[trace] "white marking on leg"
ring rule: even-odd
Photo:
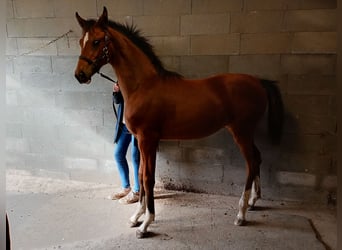
[[[250,196],[251,190],[247,190],[243,192],[241,197],[239,201],[239,211],[237,217],[235,221],[235,225],[240,225],[245,221],[245,217],[246,211],[248,207],[248,201]]]
[[[141,202],[138,203],[138,206],[136,211],[130,218],[130,223],[132,227],[136,225],[137,224],[140,217],[144,214],[146,210],[146,206],[145,197],[143,197]]]
[[[256,176],[253,182],[252,187],[251,198],[250,198],[248,203],[250,206],[254,206],[256,202],[260,197],[260,180],[259,176]]]
[[[144,222],[140,225],[138,230],[142,233],[146,233],[148,226],[154,221],[155,215],[156,214],[151,214],[148,209],[145,216]]]
[[[84,48],[86,44],[89,39],[89,35],[88,32],[86,32],[83,40],[83,48]]]

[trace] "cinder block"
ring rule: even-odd
[[[331,110],[331,97],[327,95],[289,95],[284,98],[284,99],[286,103],[286,107],[289,112],[293,115],[308,115],[308,110],[310,110],[310,115],[313,116],[331,116],[333,115],[330,110]]]
[[[176,36],[180,34],[180,21],[178,16],[137,16],[133,18],[134,25],[135,23],[137,27],[137,28],[143,32],[141,33],[145,36]]]
[[[165,56],[169,55],[172,56],[189,55],[190,47],[190,39],[189,37],[181,36],[168,36],[166,37],[151,37],[150,40],[153,45],[155,49],[156,54],[161,56]]]
[[[7,122],[6,125],[6,138],[22,138],[23,135],[22,130],[22,124],[20,123]]]
[[[6,160],[5,165],[6,163],[6,169],[16,169],[25,168],[25,161],[22,156],[22,155],[16,152],[6,152]]]
[[[64,125],[71,126],[75,126],[82,125],[86,127],[91,126],[103,126],[103,113],[102,111],[94,110],[83,110],[65,109],[63,114],[64,116]]]
[[[107,152],[109,148],[110,152],[110,159],[112,159],[112,151],[114,134],[115,126],[116,123],[114,122],[111,123],[113,124],[109,124],[108,126],[96,126],[95,131],[96,129],[96,136],[99,136],[104,141],[105,145],[105,152]]]
[[[292,53],[301,53],[305,54],[310,53],[333,54],[337,53],[336,52],[337,40],[337,36],[336,32],[300,32],[294,34],[292,46]]]
[[[44,90],[34,89],[35,90],[31,89],[24,88],[26,89],[17,90],[18,100],[18,104],[25,107],[38,107],[53,108],[55,105],[55,95],[53,92]]]
[[[324,1],[318,0],[305,0],[301,1],[293,0],[249,0],[245,2],[246,6],[244,7],[248,10],[282,10],[280,9],[288,10],[311,9],[335,9],[336,7],[336,0],[328,0]]]
[[[296,151],[292,152],[281,150],[278,155],[274,158],[269,157],[272,153],[272,149],[268,151],[264,151],[264,155],[268,155],[266,156],[263,162],[267,162],[272,164],[274,169],[272,169],[278,171],[293,172],[299,172],[313,174],[319,172],[321,173],[323,169],[326,170],[331,168],[331,155],[319,155],[316,153],[305,153]]]
[[[235,34],[215,35],[209,35],[191,36],[191,55],[231,55],[239,53],[240,45],[240,35],[236,33]]]
[[[336,128],[337,124],[336,117],[331,115],[329,111],[329,114],[325,115],[305,114],[296,115],[296,130],[295,128],[293,132],[297,132],[309,134],[335,134],[336,132]],[[331,106],[331,103],[326,105]]]
[[[14,10],[14,14],[16,18],[28,18],[47,17],[54,17],[53,0],[32,0],[28,1],[24,0],[15,0],[14,2],[13,0]]]
[[[27,56],[23,57],[18,57],[14,59],[14,73],[31,72],[52,72],[51,62],[51,58],[50,57],[40,56]]]
[[[280,55],[242,55],[240,56],[230,56],[229,63],[229,72],[234,73],[244,73],[259,76],[266,77],[271,79],[280,74]]]
[[[80,139],[88,140],[93,139],[96,133],[95,128],[95,126],[89,126],[86,128],[80,124],[81,125],[68,126],[62,125],[54,126],[55,132],[56,137],[57,135],[57,139],[66,143],[76,140],[82,140]]]
[[[57,75],[45,72],[22,72],[21,75],[20,84],[21,82],[22,87],[17,86],[17,90],[19,88],[23,88],[32,91],[39,90],[43,90],[48,91],[46,90],[55,91],[59,91],[62,89],[61,84],[61,77],[63,77],[64,81],[69,80],[64,77],[66,76]]]
[[[287,74],[293,74],[308,75],[312,74],[317,75],[334,75],[336,67],[336,55],[281,55],[281,61],[282,73]]]
[[[26,153],[30,151],[30,146],[28,140],[25,138],[16,138],[10,137],[12,138],[6,138],[6,152],[22,153]]]
[[[6,18],[9,19],[14,18],[13,2],[12,0],[7,0],[6,3],[7,10],[6,14],[7,12]]]
[[[305,186],[310,187],[315,187],[316,183],[316,179],[315,175],[304,173],[297,173],[293,172],[279,171],[277,174],[277,179],[280,184],[285,185]]]
[[[290,52],[290,46],[292,38],[292,35],[288,33],[257,33],[253,34],[241,34],[241,54],[285,54]]]
[[[21,81],[21,73],[15,74],[12,72],[7,72],[6,70],[6,91],[9,90],[16,90],[16,89],[21,87],[22,86]],[[8,64],[13,61],[11,60],[13,59],[9,60],[7,57],[6,59],[6,63]]]
[[[217,183],[221,183],[222,182],[223,174],[223,167],[221,164],[199,163],[193,164],[190,162],[182,162],[180,163],[181,167],[179,169],[181,180],[182,178],[186,179],[191,178],[191,183],[195,183],[198,181],[208,181]]]
[[[28,55],[36,56],[43,55],[57,55],[57,48],[56,43],[50,43],[52,39],[46,38],[17,38],[17,42],[18,50],[19,55],[23,55],[21,54]]]
[[[250,12],[235,12],[231,14],[231,33],[266,33],[277,32],[282,31],[283,19],[283,11],[252,11]]]
[[[99,0],[97,1],[98,11],[98,15],[101,15],[103,11],[103,6],[107,6],[109,16],[132,16],[143,15],[144,5],[144,1],[142,0],[118,0],[114,1],[110,0]]]
[[[56,140],[58,136],[56,132],[56,127],[50,124],[46,123],[41,123],[39,124],[24,124],[22,125],[22,129],[23,137],[25,138],[44,139],[49,138],[49,140]]]
[[[337,183],[337,176],[335,175],[327,175],[329,176],[325,176],[322,182],[321,186],[326,190],[336,190],[338,186],[337,185],[338,181]]]
[[[51,154],[60,155],[64,155],[65,151],[65,145],[59,141],[55,140],[54,139],[54,138],[43,137],[37,138],[32,137],[28,139],[30,148],[29,153],[37,154],[38,155]]]
[[[36,37],[52,37],[54,38],[62,35],[66,33],[70,30],[73,30],[74,32],[70,34],[70,37],[74,36],[75,37],[79,37],[81,34],[81,30],[75,18],[33,18],[31,19],[12,19],[7,21],[7,31],[8,37],[27,37],[31,38]]]
[[[90,92],[64,92],[56,94],[55,99],[56,97],[56,106],[59,108],[63,108],[79,110],[101,110],[106,106],[111,106],[112,100],[112,95],[111,93],[105,94],[106,93]]]
[[[188,77],[195,78],[206,77],[220,73],[224,73],[228,72],[228,56],[186,56],[181,58],[180,67],[180,73]]]
[[[21,115],[18,120],[21,121],[26,124],[43,124],[47,122],[48,121],[51,126],[55,125],[59,125],[63,124],[65,115],[63,110],[53,108],[37,107],[26,107],[21,110]]]
[[[87,158],[81,158],[77,157],[77,158],[68,157],[63,159],[63,167],[69,169],[80,169],[89,170],[93,170],[97,169],[98,165],[96,160],[95,159]]]
[[[247,0],[249,1],[245,1],[245,5],[244,8],[249,11],[262,10],[280,10],[285,9],[286,5],[287,4],[285,3],[290,1],[278,0]]]
[[[323,1],[317,0],[304,0],[300,1],[292,0],[290,1],[286,1],[286,7],[289,9],[335,9],[337,6],[337,1],[335,0],[327,0]]]
[[[194,35],[207,34],[205,35],[212,34],[222,34],[229,33],[230,29],[230,14],[199,14],[197,15],[187,15],[181,16],[181,35]]]
[[[7,75],[14,75],[14,61],[13,63],[14,59],[11,57],[7,57],[6,60],[6,83],[7,83],[6,85],[8,86],[8,79]],[[10,79],[11,82],[13,82],[12,80],[14,79]]]
[[[11,106],[18,106],[19,102],[18,100],[19,98],[16,90],[7,90],[6,93],[6,105]]]
[[[106,127],[113,126],[114,123],[115,125],[117,120],[114,113],[114,111],[111,111],[109,112],[104,112],[104,126]]]
[[[79,43],[80,36],[79,38],[68,37],[64,37],[56,42],[58,56],[70,56],[75,55],[79,56],[80,54],[81,49]]]
[[[22,123],[24,121],[23,116],[23,112],[24,108],[23,107],[15,106],[7,106],[6,109],[6,122],[15,123]]]
[[[290,95],[331,95],[335,94],[336,90],[336,76],[332,75],[333,76],[319,75],[289,75],[286,86],[286,92]]]
[[[78,12],[82,17],[87,19],[90,18],[96,18],[97,16],[97,10],[96,1],[90,0],[75,0],[71,1],[65,0],[53,0],[54,4],[54,8],[55,16],[58,17],[70,17],[75,18],[75,12]]]
[[[192,13],[194,14],[221,13],[234,11],[238,11],[242,10],[242,1],[240,0],[221,1],[205,0],[193,0],[192,3]]]
[[[15,38],[7,38],[6,41],[6,55],[18,55],[18,50],[17,39]]]
[[[81,139],[83,140],[79,140],[69,141],[69,142],[65,144],[65,155],[71,157],[92,158],[97,159],[95,158],[100,157],[104,155],[104,144],[100,141],[102,140],[94,140]]]
[[[288,31],[307,31],[305,32],[314,31],[336,31],[336,10],[331,10],[295,10],[286,12],[284,18],[284,29]]]
[[[190,14],[191,12],[191,0],[164,0],[160,1],[150,0],[145,0],[144,3],[144,15],[179,15]]]
[[[172,71],[179,72],[180,72],[180,61],[181,61],[179,56],[164,56],[160,58],[163,63],[165,68]]]
[[[74,71],[76,67],[78,61],[75,57],[67,56],[59,56],[55,57],[52,57],[52,69],[53,73],[58,74],[65,74],[74,75]]]

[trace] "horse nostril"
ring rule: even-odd
[[[85,73],[82,71],[78,72],[80,73],[75,73],[75,76],[76,78],[79,82],[83,82],[86,77]]]

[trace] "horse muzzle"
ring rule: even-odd
[[[87,74],[83,71],[78,71],[80,72],[75,72],[75,76],[77,80],[78,80],[80,84],[89,84],[91,81],[91,76],[87,76]]]

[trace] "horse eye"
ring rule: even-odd
[[[93,43],[94,48],[95,47],[99,45],[100,41],[101,40],[94,40]]]

